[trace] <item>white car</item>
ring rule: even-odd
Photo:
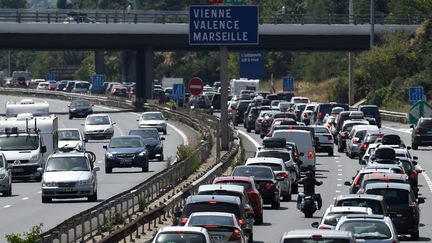
[[[114,129],[113,125],[117,123],[113,122],[112,121],[110,116],[106,114],[90,114],[92,115],[88,115],[85,121],[85,122],[81,124],[84,125],[84,138],[87,139],[93,138],[100,139],[110,139],[114,134]]]
[[[58,148],[61,149],[70,151],[74,149],[81,149],[85,150],[85,144],[86,140],[79,129],[75,128],[64,128],[58,130]]]
[[[159,230],[151,243],[164,243],[179,242],[210,243],[214,243],[211,237],[206,228],[201,227],[181,226],[169,226],[159,229]]]
[[[38,85],[36,89],[39,90],[48,90],[48,87],[49,83],[47,82],[41,82],[39,83],[38,84]]]
[[[8,165],[7,161],[3,153],[0,153],[0,192],[1,192],[3,196],[11,196],[12,194],[12,175],[11,171],[12,167],[11,165]]]
[[[325,212],[321,220],[321,222],[316,222],[312,223],[312,226],[319,229],[332,230],[334,230],[338,222],[341,217],[350,214],[365,214],[372,215],[373,213],[371,208],[367,207],[344,206],[336,206],[330,205]]]
[[[141,127],[156,127],[160,133],[162,131],[165,136],[167,133],[167,124],[166,120],[168,120],[163,116],[162,112],[143,112],[141,116],[137,121],[139,122],[138,126]]]
[[[98,167],[94,167],[86,153],[82,152],[71,152],[69,153],[56,153],[51,155],[47,160],[45,168],[38,168],[38,172],[43,172],[42,185],[42,203],[47,203],[51,202],[53,198],[76,198],[87,197],[89,201],[97,201],[97,179],[96,172],[101,169]]]

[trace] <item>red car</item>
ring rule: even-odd
[[[256,187],[255,184],[254,180],[250,177],[240,176],[228,176],[226,177],[218,177],[214,179],[213,184],[229,184],[240,185],[244,187],[248,197],[250,203],[254,211],[255,217],[255,223],[259,225],[260,224],[262,224],[263,220],[263,200],[260,193]]]

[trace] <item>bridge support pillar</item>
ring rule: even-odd
[[[96,50],[95,53],[95,68],[96,74],[104,74],[104,50]]]
[[[153,59],[154,55],[152,47],[148,47],[143,49],[139,49],[136,51],[135,60],[136,85],[136,97],[135,106],[137,109],[141,109],[143,104],[149,99],[153,98],[152,97],[154,74],[153,67],[154,62]]]
[[[135,52],[133,51],[127,50],[129,51],[123,51],[122,54],[122,81],[127,82],[135,82],[136,80],[136,74],[135,70],[136,66],[135,62],[136,62],[135,56]]]

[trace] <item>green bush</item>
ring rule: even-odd
[[[42,232],[42,228],[43,224],[41,223],[38,225],[33,226],[31,230],[29,232],[25,232],[22,234],[8,234],[5,236],[8,243],[32,243],[36,242],[40,240],[40,235]]]

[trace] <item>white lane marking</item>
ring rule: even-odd
[[[338,169],[338,171],[342,171],[342,169]]]
[[[338,176],[342,176],[342,174],[338,174]]]
[[[13,205],[7,205],[3,206],[3,208],[8,208],[12,206]]]
[[[339,178],[336,180],[341,181],[342,181],[342,178]]]
[[[25,197],[20,200],[24,200],[22,201],[27,200],[30,199],[28,198],[30,197]]]
[[[425,179],[430,191],[432,192],[432,181],[429,176],[428,176],[426,172],[422,171],[424,172],[421,173]],[[419,165],[417,165],[418,169],[423,170],[423,168]]]
[[[341,184],[337,184],[337,187],[341,187],[343,185]]]
[[[250,135],[243,131],[239,130],[236,130],[240,133],[253,143],[256,148],[260,147],[261,145],[253,139]]]
[[[101,159],[100,161],[97,161],[97,163],[102,163]]]
[[[337,193],[338,193],[342,192],[339,190],[334,191]]]
[[[342,167],[342,165],[338,164],[337,167]]]
[[[39,191],[38,194],[41,194],[42,192],[43,191]]]
[[[336,163],[340,163],[340,161],[336,161]]]

